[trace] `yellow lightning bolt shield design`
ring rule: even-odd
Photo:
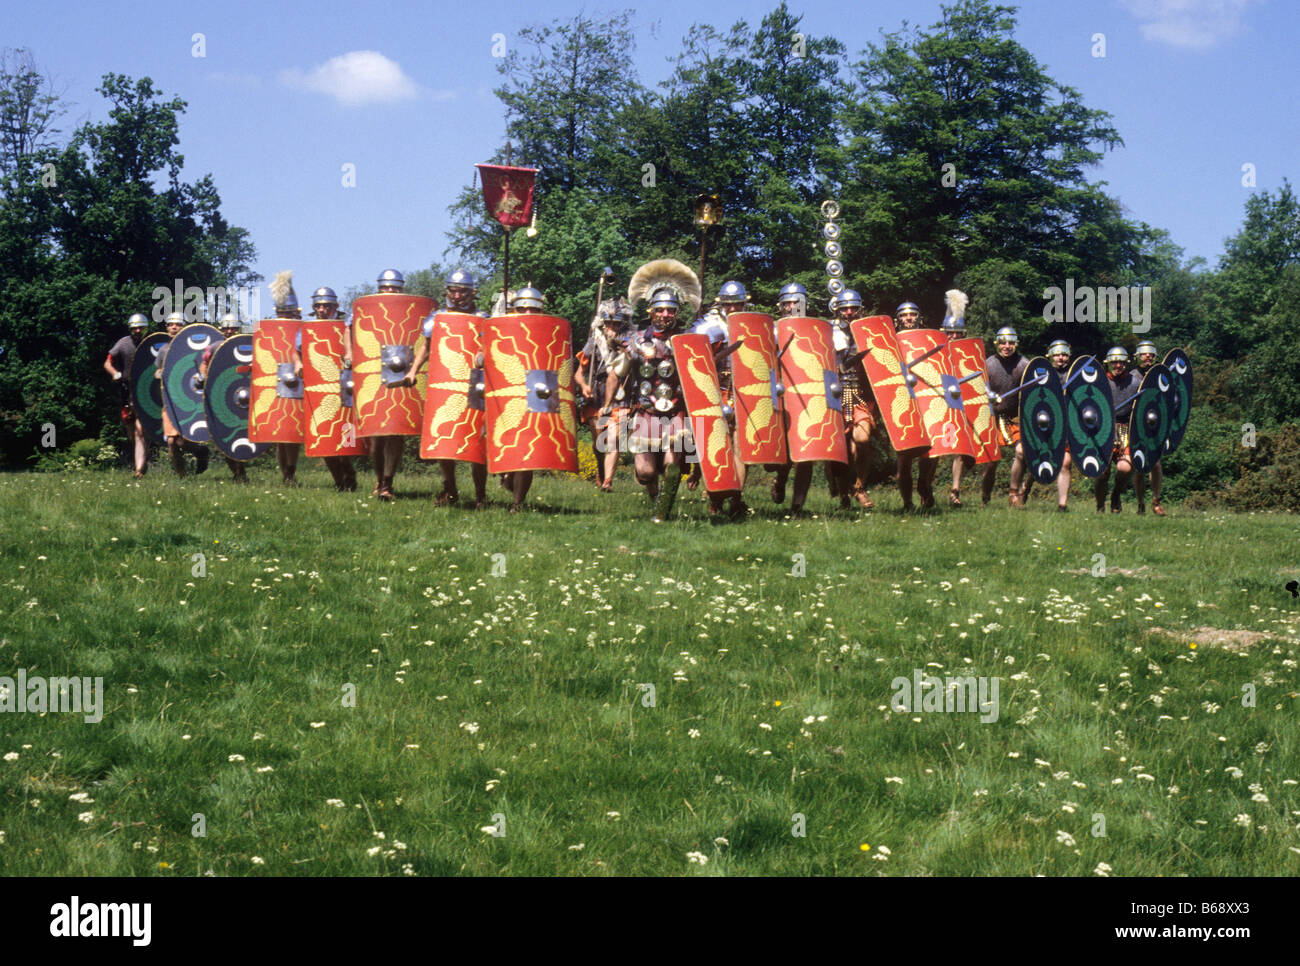
[[[569,323],[563,319],[541,315],[501,317],[487,321],[484,331],[485,357],[484,375],[486,384],[485,403],[488,441],[487,457],[489,472],[553,469],[573,472],[577,468],[575,399],[573,389],[573,366]],[[555,372],[557,401],[556,412],[534,411],[529,407],[528,372]]]
[[[900,359],[900,351],[895,336],[892,320],[885,315],[855,321],[851,327],[859,351],[868,351],[863,361],[868,380],[885,421],[892,445],[900,452],[929,444],[916,403],[908,391]]]
[[[781,319],[778,338],[785,351],[781,359],[781,369],[786,389],[785,401],[790,417],[788,440],[790,459],[795,462],[824,461],[847,462],[847,453],[841,414],[827,406],[825,372],[837,370],[828,322],[812,319]]]
[[[786,458],[783,413],[779,404],[774,405],[772,395],[772,375],[777,368],[775,339],[770,316],[755,313],[733,313],[728,320],[730,341],[741,345],[732,358],[732,372],[739,429],[740,456],[747,463],[784,463]]]
[[[453,459],[481,464],[486,462],[483,410],[470,406],[471,379],[475,379],[474,363],[482,348],[478,329],[481,319],[462,313],[441,313],[436,316],[431,339],[431,358],[429,363],[425,413],[421,443],[421,456],[430,459]]]
[[[740,482],[727,421],[722,410],[722,398],[717,371],[707,337],[699,334],[686,334],[672,337],[671,344],[682,382],[683,395],[689,414],[706,489],[711,492],[724,492],[740,489]]]
[[[384,384],[381,355],[383,346],[402,345],[413,346],[421,336],[421,323],[433,308],[433,301],[426,297],[394,293],[383,293],[358,297],[353,304],[354,362],[355,400],[360,436],[420,435],[426,386],[424,380],[417,378],[415,387],[392,387]]]

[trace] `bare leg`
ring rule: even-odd
[[[439,505],[445,505],[458,501],[458,491],[456,479],[456,460],[440,459],[438,463],[443,477],[443,489],[435,498],[435,502]]]
[[[1058,508],[1063,510],[1067,508],[1068,499],[1071,480],[1071,468],[1072,464],[1071,455],[1067,452],[1060,472],[1057,479],[1058,501]]]
[[[282,481],[287,487],[296,485],[295,473],[301,444],[281,443],[277,446],[277,460],[282,476]]]
[[[179,478],[185,478],[186,472],[182,449],[182,438],[178,435],[167,437],[167,445],[170,458],[173,468]]]
[[[814,464],[810,462],[801,462],[794,465],[794,477],[791,507],[791,514],[797,516],[802,514],[807,495],[809,491],[812,477]]]
[[[921,498],[921,504],[924,509],[933,509],[935,505],[933,490],[933,483],[937,470],[938,458],[921,457],[918,472],[917,491]]]
[[[992,493],[995,486],[998,461],[986,463],[981,480],[981,502],[982,506],[987,506],[991,499]]]
[[[899,453],[897,457],[896,469],[899,492],[902,499],[904,511],[910,511],[914,508],[912,496],[913,484],[911,468],[914,458],[912,451]]]
[[[529,471],[511,473],[513,490],[513,501],[510,512],[517,512],[522,509],[533,478],[533,472]]]
[[[134,472],[136,477],[143,477],[147,471],[148,457],[148,442],[142,425],[137,417],[132,430]]]
[[[1024,450],[1018,441],[1015,446],[1014,457],[1012,462],[1010,486],[1016,500],[1012,505],[1020,505],[1021,500],[1020,491],[1023,483],[1025,468]]]

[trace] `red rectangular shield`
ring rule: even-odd
[[[949,341],[949,352],[954,374],[960,380],[971,379],[961,383],[963,405],[976,447],[976,464],[999,461],[1001,457],[1001,448],[998,441],[996,422],[993,417],[992,407],[987,395],[986,360],[984,342],[979,337]]]
[[[381,293],[358,297],[352,304],[354,355],[354,379],[356,387],[356,412],[360,436],[420,435],[425,387],[424,380],[417,380],[415,387],[397,386],[394,381],[407,373],[424,318],[433,310],[433,299],[402,293]]]
[[[319,320],[302,322],[302,354],[306,418],[303,452],[309,457],[363,456],[366,450],[360,441],[354,406],[354,389],[352,371],[342,369],[345,320]]]
[[[862,362],[893,446],[899,452],[929,446],[920,413],[902,370],[901,356],[892,320],[886,315],[853,320],[850,326],[858,351],[867,353]]]
[[[249,438],[254,443],[302,443],[304,438],[305,414],[302,383],[295,371],[294,354],[302,323],[293,319],[268,319],[257,322],[253,336],[253,355],[249,420]]]
[[[722,410],[722,396],[717,370],[708,336],[698,333],[673,335],[670,340],[681,383],[684,401],[691,418],[691,428],[705,486],[709,492],[729,492],[741,489],[736,454],[733,449],[730,428]]]
[[[490,473],[501,473],[530,470],[577,471],[576,426],[576,402],[573,390],[574,357],[568,320],[546,315],[507,315],[486,320],[483,327],[485,394],[485,422],[487,433],[487,464]]]
[[[739,455],[744,464],[779,464],[787,462],[787,451],[782,397],[783,387],[780,381],[776,339],[772,317],[762,313],[734,312],[728,318],[728,336],[731,343],[743,343],[731,357],[734,407],[736,415]]]
[[[423,459],[450,459],[481,464],[486,464],[484,416],[484,378],[481,355],[482,349],[479,328],[483,320],[476,316],[462,313],[446,312],[435,316],[432,330],[420,454]]]
[[[780,374],[784,385],[788,452],[791,462],[829,461],[847,463],[848,459],[842,412],[842,392],[830,323],[819,319],[794,317],[779,319],[777,338],[780,347]]]
[[[912,387],[930,445],[929,456],[936,457],[952,455],[975,456],[975,445],[963,406],[961,388],[952,372],[946,337],[939,330],[921,329],[897,333],[897,339],[904,363],[917,379]]]

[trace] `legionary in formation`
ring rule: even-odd
[[[1141,376],[1129,369],[1129,354],[1120,346],[1114,346],[1108,352],[1105,359],[1114,407],[1115,433],[1115,442],[1112,454],[1112,464],[1117,473],[1110,500],[1111,513],[1121,513],[1121,492],[1132,471],[1131,453],[1129,446],[1129,423],[1136,398],[1141,387]],[[1097,512],[1104,512],[1106,487],[1112,470],[1108,467],[1096,481],[1094,490]]]
[[[395,434],[370,437],[370,453],[375,469],[376,485],[371,495],[385,502],[391,502],[395,497],[393,484],[396,473],[400,470],[405,436]],[[394,269],[388,269],[381,272],[377,279],[378,294],[404,292],[405,281],[402,273]],[[351,365],[350,353],[344,365]]]
[[[731,424],[730,430],[735,446],[734,403],[731,354],[722,354],[728,343],[728,319],[731,314],[745,311],[750,296],[742,282],[730,280],[723,283],[710,311],[695,323],[693,331],[707,336],[715,355],[723,413]],[[730,496],[729,514],[734,520],[748,511],[738,490]],[[708,496],[710,515],[718,515],[727,497],[723,494],[710,492]],[[693,465],[687,484],[688,490],[696,490],[701,478],[701,468],[698,462]],[[742,489],[746,475],[744,462],[737,461],[737,469]]]
[[[1158,361],[1156,345],[1152,342],[1145,340],[1137,345],[1135,353],[1138,364],[1137,375],[1140,381]],[[1156,516],[1167,516],[1166,512],[1161,503],[1161,495],[1163,479],[1162,461],[1157,461],[1152,467],[1150,473],[1152,492],[1152,511]],[[1134,479],[1134,485],[1137,501],[1137,511],[1140,515],[1145,512],[1146,473],[1138,471]]]
[[[870,457],[870,434],[878,420],[878,412],[868,386],[867,377],[850,331],[850,324],[862,314],[862,298],[854,289],[845,289],[833,302],[834,346],[839,360],[845,433],[850,462],[847,466],[827,463],[827,471],[831,478],[831,496],[839,495],[842,509],[849,507],[850,494],[866,510],[874,507],[866,486]]]
[[[314,290],[312,297],[312,307],[313,317],[319,321],[334,321],[343,328],[343,358],[350,362],[352,353],[351,336],[350,328],[339,315],[339,300],[334,290],[326,285]],[[336,489],[342,492],[354,492],[357,488],[357,478],[351,456],[326,456],[323,460],[333,480]],[[301,333],[296,348],[298,355],[297,364],[301,367]]]
[[[512,305],[512,314],[536,315],[544,313],[546,299],[542,291],[530,285],[519,290],[515,294]],[[508,487],[512,492],[513,499],[510,508],[510,513],[517,513],[521,511],[532,483],[534,474],[531,470],[513,472],[505,475]]]
[[[131,399],[129,376],[136,349],[147,334],[149,326],[147,317],[142,313],[136,312],[128,320],[128,335],[121,338],[112,346],[102,367],[122,392],[121,420],[132,450],[134,477],[138,479],[146,475],[148,459],[148,441]]]
[[[456,269],[447,276],[444,289],[444,311],[478,315],[476,304],[478,286],[474,275],[463,269]],[[456,478],[457,459],[438,459],[443,478],[443,488],[434,498],[435,505],[446,506],[459,502],[459,493]],[[419,371],[429,358],[435,318],[431,315],[424,321],[423,338],[417,345],[407,380],[407,385],[414,385]],[[481,463],[471,463],[471,475],[475,493],[474,509],[486,508],[487,466]],[[481,374],[483,366],[482,353],[475,361],[475,370]]]
[[[302,320],[301,309],[287,273],[280,273],[271,286],[277,319]],[[289,488],[298,486],[296,479],[296,469],[302,447],[302,443],[276,443],[277,462],[282,476],[282,483]],[[300,331],[291,354],[296,376],[300,385],[302,380],[301,337]]]
[[[184,440],[178,428],[173,424],[164,407],[162,414],[163,433],[170,459],[177,476],[183,478],[186,474],[183,453],[189,452],[196,456],[196,475],[202,474],[208,467],[210,455],[206,446]],[[167,317],[165,323],[166,333],[171,341],[159,352],[156,362],[155,378],[161,381],[168,350],[185,325],[184,314],[179,311],[173,311]]]
[[[611,492],[619,455],[618,441],[620,428],[625,424],[628,412],[626,389],[613,371],[615,364],[624,354],[631,335],[631,311],[624,299],[610,299],[602,302],[593,321],[587,343],[578,354],[578,365],[575,371],[575,382],[585,400],[581,413],[582,421],[590,427],[597,466],[597,485],[602,492]]]
[[[806,317],[808,299],[806,287],[799,283],[789,283],[782,288],[778,297],[777,307],[778,313],[773,322],[775,332],[778,318]],[[764,467],[775,474],[770,487],[770,494],[774,503],[778,505],[784,502],[787,484],[793,464],[789,459],[783,464],[772,464]],[[803,476],[802,490],[800,486],[801,473],[795,469],[795,491],[792,500],[792,509],[796,515],[802,511],[811,480],[812,468],[810,463],[807,471]]]
[[[1048,346],[1047,355],[1055,374],[1064,390],[1068,381],[1072,351],[1070,344],[1062,339],[1057,339]],[[1057,479],[1058,503],[1058,511],[1064,512],[1068,510],[1068,501],[1071,478],[1072,457],[1067,448],[1062,466]],[[1027,496],[1029,488],[1027,483],[1025,492]]]
[[[1012,326],[1003,326],[994,334],[995,354],[986,361],[988,389],[998,397],[1002,397],[1019,388],[1029,361],[1018,352],[1018,335]],[[1009,503],[1013,507],[1023,506],[1022,484],[1025,468],[1024,451],[1020,442],[1019,399],[1014,395],[1007,398],[993,399],[993,408],[1000,446],[1015,446],[1010,473]],[[985,467],[981,484],[982,505],[987,505],[991,498],[996,480],[998,462],[990,462]]]
[[[950,343],[966,338],[966,327],[964,315],[967,299],[966,294],[956,290],[948,292],[949,297],[958,300],[945,315],[941,323],[940,329]],[[949,505],[954,508],[961,508],[960,490],[964,471],[974,466],[976,461],[973,457],[957,455],[952,458],[952,482],[949,495]]]
[[[913,489],[912,464],[919,459],[916,481],[916,491],[920,497],[922,509],[933,509],[935,505],[933,490],[933,483],[937,472],[938,458],[927,456],[926,451],[917,449],[898,453],[896,468],[899,490],[905,512],[911,512],[914,508],[912,497]],[[909,301],[898,304],[895,315],[896,330],[901,332],[923,328],[923,321],[918,304]]]
[[[222,318],[218,326],[224,340],[228,340],[239,334],[240,323],[234,312],[227,312]],[[237,484],[249,484],[246,472],[246,465],[242,462],[224,456],[226,463],[232,474],[232,481]],[[204,352],[198,369],[200,382],[206,385],[209,368],[215,346],[209,346]]]

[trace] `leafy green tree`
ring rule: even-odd
[[[0,460],[10,466],[34,455],[46,424],[54,425],[59,446],[112,427],[120,395],[100,377],[100,363],[111,344],[125,334],[124,321],[132,311],[151,312],[154,287],[181,287],[250,284],[260,279],[250,267],[257,256],[245,230],[228,224],[220,215],[220,199],[210,177],[188,185],[179,180],[183,158],[177,153],[178,116],[186,105],[178,97],[165,101],[147,77],[136,81],[109,73],[98,90],[112,104],[107,122],[82,124],[64,149],[41,148],[5,181],[6,202],[0,210]]]
[[[1234,358],[1267,338],[1258,324],[1259,316],[1278,301],[1278,288],[1285,269],[1300,263],[1300,203],[1287,180],[1275,196],[1267,191],[1253,194],[1246,204],[1245,220],[1240,231],[1227,240],[1215,287],[1222,309],[1198,334],[1215,355]]]
[[[942,8],[942,19],[927,31],[912,28],[884,36],[881,45],[870,45],[856,68],[859,91],[845,114],[850,168],[844,193],[846,233],[875,259],[862,284],[870,300],[887,304],[909,296],[933,313],[956,274],[993,259],[1008,265],[1024,264],[1048,283],[1061,286],[1072,276],[1079,285],[1121,284],[1142,268],[1149,230],[1124,220],[1118,206],[1084,176],[1106,150],[1123,144],[1107,113],[1085,107],[1077,91],[1053,81],[1029,52],[1014,40],[1014,9],[980,0],[962,0]],[[1024,318],[1043,310],[1042,290],[1022,290]]]

